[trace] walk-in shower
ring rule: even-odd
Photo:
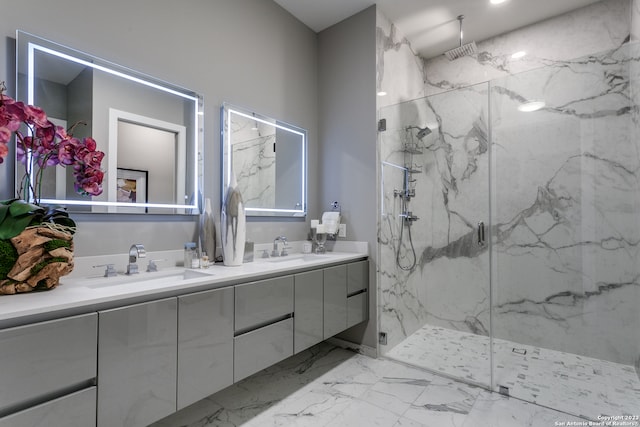
[[[640,362],[640,267],[640,180],[640,131],[638,98],[639,48],[627,42],[616,49],[527,71],[380,109],[378,118],[386,120],[386,128],[378,133],[381,167],[381,184],[379,244],[379,328],[388,338],[382,354],[438,373],[571,414],[597,420],[599,415],[640,415],[640,379],[636,370]],[[517,107],[533,99],[546,101],[538,111],[523,111]],[[421,220],[406,224],[406,212]]]

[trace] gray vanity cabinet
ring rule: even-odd
[[[200,400],[232,384],[233,380],[234,311],[234,287],[227,287],[178,297],[178,362],[177,409],[179,410]]]
[[[234,350],[234,383],[293,355],[293,322],[294,300],[294,276],[284,276],[235,286],[235,327]]]
[[[323,338],[327,339],[347,329],[347,265],[337,265],[339,266],[330,267],[323,269],[324,277],[324,294],[323,298],[324,304],[324,319],[323,323],[324,327]]]
[[[368,315],[368,285],[369,281],[368,272],[369,267],[368,261],[364,260],[334,267],[324,268],[324,339],[327,339],[367,319]]]
[[[91,395],[95,396],[95,388],[97,345],[97,315],[94,313],[0,330],[0,412],[7,414],[0,419],[0,427],[27,426],[67,427],[72,426],[85,427],[95,425],[95,399],[91,399]]]
[[[369,262],[367,260],[347,264],[347,329],[362,322],[368,318],[368,298],[369,276]]]
[[[295,289],[295,294],[294,335],[294,355],[322,341],[323,339],[323,270],[315,270],[294,275]]]
[[[108,427],[119,426],[127,427],[146,426],[175,412],[176,408],[177,332],[177,297],[155,301],[99,312],[98,367],[98,396],[97,419],[98,427]]]
[[[0,418],[0,427],[91,427],[96,425],[96,387],[90,387],[80,391],[66,395],[62,397],[48,401],[44,403],[16,413]]]

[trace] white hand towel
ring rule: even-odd
[[[322,222],[325,226],[326,233],[331,234],[335,234],[338,232],[340,221],[340,212],[331,211],[333,212],[324,212],[322,216]]]

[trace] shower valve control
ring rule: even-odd
[[[408,211],[400,215],[400,217],[404,218],[404,221],[410,223],[418,220],[419,218],[415,215],[413,215],[411,211]]]
[[[409,189],[407,190],[394,190],[394,197],[402,197],[406,200],[410,200],[413,197],[415,197],[415,189]]]

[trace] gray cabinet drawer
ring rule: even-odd
[[[316,270],[295,275],[295,303],[294,326],[294,354],[311,347],[323,340],[323,270]]]
[[[233,299],[234,291],[233,287],[227,287],[178,297],[179,308],[178,313],[178,358],[177,409],[179,410],[208,396],[232,384],[233,380],[233,345],[234,340],[233,321]]]
[[[324,269],[324,305],[323,309],[324,315],[324,327],[323,336],[325,340],[343,331],[347,328],[346,309],[347,287],[347,265],[338,265],[340,266],[331,267]]]
[[[366,320],[368,316],[368,292],[366,291],[347,298],[347,327],[351,327]]]
[[[0,411],[22,402],[34,399],[48,399],[57,392],[79,385],[96,377],[97,341],[97,315],[94,313],[7,329],[0,331]]]
[[[290,314],[293,313],[294,295],[294,281],[293,276],[287,276],[235,286],[235,332],[242,332],[261,326]]]
[[[367,260],[352,263],[347,265],[348,274],[347,285],[347,295],[350,295],[369,288],[369,264]]]
[[[96,423],[96,387],[91,387],[50,401],[2,418],[0,418],[0,427],[95,427]]]
[[[290,318],[235,337],[234,342],[234,383],[276,363],[292,355],[293,353],[293,319]]]

